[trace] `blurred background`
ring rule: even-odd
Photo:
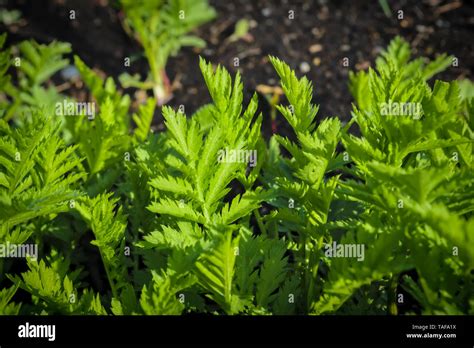
[[[366,69],[374,64],[375,56],[398,34],[410,42],[415,56],[426,56],[430,58],[445,52],[458,58],[460,64],[437,77],[442,79],[473,78],[474,58],[473,42],[474,32],[474,2],[457,0],[426,0],[418,1],[390,0],[386,1],[370,0],[347,1],[335,0],[294,1],[290,0],[267,1],[229,0],[225,1],[210,0],[218,15],[216,19],[198,29],[195,33],[208,43],[205,49],[184,48],[167,63],[167,73],[174,85],[174,98],[167,104],[176,107],[182,103],[188,116],[210,99],[198,66],[198,55],[226,67],[233,72],[239,70],[243,76],[246,101],[256,91],[279,85],[276,75],[268,60],[267,55],[275,55],[289,63],[299,75],[306,74],[314,83],[315,102],[320,104],[319,118],[336,115],[344,120],[349,120],[352,100],[347,87],[349,70]],[[8,43],[13,44],[31,38],[41,43],[57,40],[71,43],[74,54],[78,55],[90,66],[106,75],[116,78],[124,71],[124,57],[131,57],[132,63],[127,71],[145,76],[149,68],[140,45],[127,34],[122,26],[123,14],[117,1],[102,0],[0,0],[0,32],[8,32]],[[239,36],[234,36],[236,25],[240,20],[241,26]],[[262,111],[269,106],[260,94]],[[69,19],[70,9],[75,11],[76,20]],[[276,122],[283,128],[287,128],[280,116]],[[130,90],[139,99],[142,91]],[[268,119],[264,127],[269,133],[271,129]],[[349,59],[349,67],[343,66],[344,57]],[[234,66],[235,58],[239,58],[239,66]],[[161,123],[161,117],[156,122]]]

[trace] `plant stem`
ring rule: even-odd
[[[161,69],[154,74],[154,85],[153,90],[155,98],[157,101],[157,106],[161,106],[167,103],[171,98],[171,87],[169,79],[164,69]]]
[[[311,305],[311,297],[314,291],[314,285],[316,280],[319,267],[319,257],[316,257],[315,262],[310,266],[311,272],[311,276],[309,285],[308,290],[307,299],[308,311],[310,310],[309,306]],[[315,249],[318,250],[317,256],[319,256],[319,250],[323,240],[322,236],[318,241],[318,243]]]
[[[389,315],[398,315],[398,310],[396,301],[397,297],[398,275],[393,275],[389,281],[388,290],[387,302],[388,312]]]
[[[304,301],[304,308],[308,309],[307,310],[307,313],[309,313],[309,305],[308,301],[309,295],[309,278],[308,274],[309,268],[309,263],[307,259],[307,255],[306,244],[307,240],[306,233],[306,229],[303,233],[305,234],[302,237],[302,265],[304,270],[303,283],[303,288],[305,292]]]
[[[109,271],[108,263],[106,262],[101,249],[99,248],[100,255],[104,266],[109,283],[109,285],[110,285],[113,297],[118,298],[116,289],[114,283],[110,274],[110,269]]]
[[[257,208],[255,211],[254,209],[254,215],[255,217],[260,230],[263,234],[268,236],[268,233],[264,224],[263,223],[262,218]]]
[[[379,3],[386,17],[389,18],[391,17],[391,10],[387,0],[379,0]]]

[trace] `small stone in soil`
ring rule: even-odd
[[[345,44],[344,43],[341,47],[341,51],[349,51],[351,48],[349,45]]]
[[[312,62],[314,64],[312,65],[319,66],[321,63],[321,59],[319,57],[315,57]]]
[[[402,28],[407,28],[411,25],[410,24],[406,19],[402,19],[404,20],[401,20],[400,25]]]
[[[370,66],[370,62],[368,61],[362,61],[364,62],[357,63],[355,66],[356,69],[359,70],[365,70],[369,68]]]
[[[79,72],[75,66],[71,65],[69,65],[60,72],[61,77],[65,80],[71,80],[75,78],[79,77]]]
[[[309,47],[309,52],[312,53],[317,53],[323,50],[323,46],[319,44],[314,44]]]
[[[273,78],[271,78],[267,80],[269,85],[274,85],[278,82]]]
[[[440,19],[439,18],[436,22],[436,24],[437,26],[442,28],[445,27],[446,27],[446,28],[450,26],[449,23],[449,22],[444,21]]]
[[[416,28],[417,31],[421,33],[432,33],[434,31],[432,27],[427,26],[423,25],[417,25]]]
[[[262,11],[261,10],[263,16],[266,17],[270,16],[271,14],[271,9],[269,8],[263,8]]]
[[[312,34],[317,38],[318,38],[318,39],[323,37],[324,35],[324,30],[320,30],[317,28],[313,28],[311,31]]]
[[[304,73],[306,73],[310,71],[310,65],[306,62],[302,62],[299,67],[301,72]]]
[[[214,54],[214,50],[209,48],[205,48],[203,51],[203,54],[207,56],[212,56]]]

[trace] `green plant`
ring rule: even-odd
[[[386,17],[390,18],[391,16],[391,10],[390,5],[389,5],[387,0],[379,0],[379,5],[382,9]]]
[[[9,50],[2,51],[2,70],[3,80],[0,80],[0,90],[2,97],[0,104],[4,113],[4,119],[8,120],[27,112],[29,108],[47,108],[46,112],[53,112],[55,103],[64,98],[53,86],[44,87],[44,83],[48,80],[58,71],[65,67],[70,62],[62,56],[71,51],[70,44],[66,43],[62,43],[54,41],[48,45],[40,44],[33,40],[29,40],[19,43],[19,55],[13,58]],[[16,67],[18,72],[17,81],[12,81],[11,77],[6,73],[10,66]],[[6,39],[6,34],[0,35],[0,50],[3,47]],[[20,118],[16,117],[17,123]]]
[[[261,134],[262,114],[258,113],[256,94],[244,108],[243,87],[239,73],[234,78],[222,67],[215,68],[201,58],[200,67],[212,100],[189,117],[169,107],[161,108],[167,130],[155,134],[150,131],[155,104],[151,98],[130,117],[130,98],[118,91],[112,79],[103,80],[76,57],[76,65],[100,112],[92,120],[82,113],[73,117],[60,117],[47,113],[51,106],[27,105],[23,98],[17,103],[22,113],[3,114],[0,123],[0,244],[37,244],[37,254],[24,259],[0,258],[0,314],[53,314],[174,315],[188,312],[261,315],[280,314],[474,314],[472,233],[474,229],[473,164],[473,115],[472,82],[428,82],[431,77],[448,66],[452,57],[440,56],[430,63],[422,59],[410,60],[409,44],[397,37],[376,61],[376,68],[350,74],[350,88],[355,100],[351,121],[344,127],[336,117],[317,120],[318,106],[312,103],[313,87],[307,77],[299,78],[285,62],[270,56],[288,103],[275,106],[294,132],[289,138],[274,134],[267,142]],[[20,88],[10,76],[10,51],[1,51],[0,56],[3,100],[10,101],[6,88]],[[41,84],[45,80],[33,74],[26,80]],[[18,302],[18,293],[31,296],[31,301]],[[14,272],[16,264],[23,264],[29,270]],[[86,271],[89,258],[98,266]],[[35,49],[35,55],[45,54],[48,48]],[[404,296],[404,312],[400,312],[400,295]],[[51,61],[62,62],[61,53]],[[131,131],[131,118],[137,126]]]
[[[121,4],[125,14],[125,22],[126,28],[142,45],[150,67],[150,73],[145,82],[140,82],[139,76],[132,76],[128,74],[121,74],[122,85],[126,87],[136,87],[142,89],[152,89],[159,106],[166,103],[172,95],[171,85],[165,71],[166,64],[170,56],[176,55],[182,46],[205,47],[205,42],[201,39],[188,33],[197,27],[213,19],[216,15],[214,9],[208,5],[208,0],[179,0],[175,1],[161,0],[144,0],[140,1],[130,0],[122,0]]]
[[[0,8],[0,23],[7,25],[7,26],[18,22],[21,21],[21,17],[22,15],[20,11],[16,10],[9,10],[4,8]]]

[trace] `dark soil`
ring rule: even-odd
[[[279,84],[267,56],[274,55],[286,61],[301,74],[307,70],[306,74],[314,83],[315,102],[321,105],[319,117],[337,116],[344,120],[349,120],[352,100],[347,87],[349,70],[365,69],[373,65],[374,59],[380,50],[385,47],[394,36],[400,35],[410,42],[416,56],[427,56],[432,58],[443,51],[459,58],[459,65],[440,75],[441,79],[473,78],[474,58],[474,6],[460,0],[389,1],[393,16],[389,19],[375,0],[350,1],[335,0],[301,1],[247,1],[243,0],[225,1],[210,0],[218,13],[217,19],[199,29],[197,34],[208,42],[208,47],[203,50],[185,48],[174,58],[170,60],[167,69],[169,77],[178,86],[169,105],[173,106],[184,105],[188,115],[210,100],[198,66],[198,54],[215,63],[223,64],[232,72],[239,70],[243,77],[247,101],[259,84],[274,86]],[[0,24],[1,31],[8,30],[10,43],[32,38],[44,43],[56,40],[71,42],[74,52],[84,59],[87,64],[116,78],[126,69],[131,73],[139,72],[145,77],[148,70],[147,62],[143,57],[135,61],[130,68],[124,68],[124,57],[141,56],[141,47],[123,31],[121,24],[121,14],[114,1],[102,0],[9,0],[5,7],[19,9],[22,13],[23,20],[21,25],[12,25],[6,28]],[[232,43],[226,39],[234,32],[235,23],[242,18],[251,20],[251,28],[246,38]],[[277,122],[279,132],[285,134],[288,127],[281,116]],[[266,135],[271,133],[269,117],[266,112],[264,126]],[[76,10],[76,20],[69,20],[69,10]],[[261,97],[261,105],[263,112],[269,110],[265,100]],[[350,67],[343,67],[342,62],[344,57],[349,58]],[[239,67],[234,66],[235,57],[239,58]],[[399,10],[403,11],[403,19],[398,19]],[[294,19],[289,19],[290,11],[294,11]],[[161,115],[155,123],[161,123]]]

